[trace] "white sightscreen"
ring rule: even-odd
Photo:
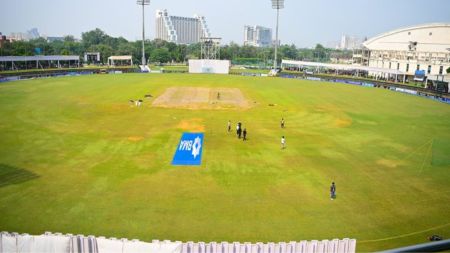
[[[189,60],[189,73],[203,73],[224,74],[229,74],[230,65],[230,61],[226,60]]]

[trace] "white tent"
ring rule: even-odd
[[[116,62],[129,62],[129,64],[131,67],[133,63],[132,60],[132,56],[130,55],[126,56],[112,56],[108,57],[108,65],[113,66],[117,65],[116,64]]]

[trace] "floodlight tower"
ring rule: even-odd
[[[284,8],[284,0],[271,0],[272,2],[272,8],[277,10],[277,14],[276,31],[276,35],[275,48],[274,65],[274,69],[277,69],[277,55],[279,39],[278,40],[279,28],[279,11]]]
[[[137,4],[142,6],[142,65],[146,65],[145,52],[145,15],[144,10],[145,5],[149,5],[150,4],[150,0],[137,0]]]
[[[220,59],[220,44],[221,38],[213,37],[202,37],[201,40],[201,59],[209,59],[213,60]]]

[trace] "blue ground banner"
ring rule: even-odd
[[[201,165],[202,153],[203,147],[203,143],[204,133],[183,133],[174,155],[172,165]]]

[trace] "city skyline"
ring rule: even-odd
[[[294,44],[300,47],[311,47],[317,43],[326,44],[331,41],[336,41],[344,34],[349,34],[360,37],[372,37],[385,32],[405,27],[428,23],[450,22],[450,1],[440,0],[432,0],[427,2],[427,8],[434,11],[424,13],[421,2],[408,0],[390,1],[386,0],[370,1],[346,0],[337,2],[333,1],[319,0],[321,1],[285,1],[286,8],[281,11],[280,28],[280,39],[282,44]],[[121,36],[129,40],[140,40],[140,10],[135,1],[111,0],[100,0],[93,2],[82,0],[75,2],[56,2],[49,0],[44,0],[37,2],[30,0],[25,0],[20,2],[10,1],[1,4],[4,14],[0,16],[0,32],[8,35],[15,32],[25,32],[37,26],[40,33],[50,36],[74,35],[77,39],[81,37],[81,33],[98,28],[115,37]],[[225,2],[200,0],[194,1],[184,1],[174,0],[164,1],[154,0],[146,9],[146,34],[148,39],[155,39],[155,13],[157,9],[166,9],[175,16],[192,16],[193,13],[205,16],[213,36],[222,37],[224,43],[234,42],[243,45],[242,28],[248,24],[256,24],[273,29],[275,25],[274,21],[275,15],[271,8],[269,0],[265,1],[249,0],[244,2],[235,0]],[[46,15],[51,7],[51,15]]]
[[[272,33],[272,29],[267,27],[263,27],[258,25],[248,25],[244,26],[244,45],[250,45],[258,47],[269,47],[273,45],[274,41],[274,39]]]

